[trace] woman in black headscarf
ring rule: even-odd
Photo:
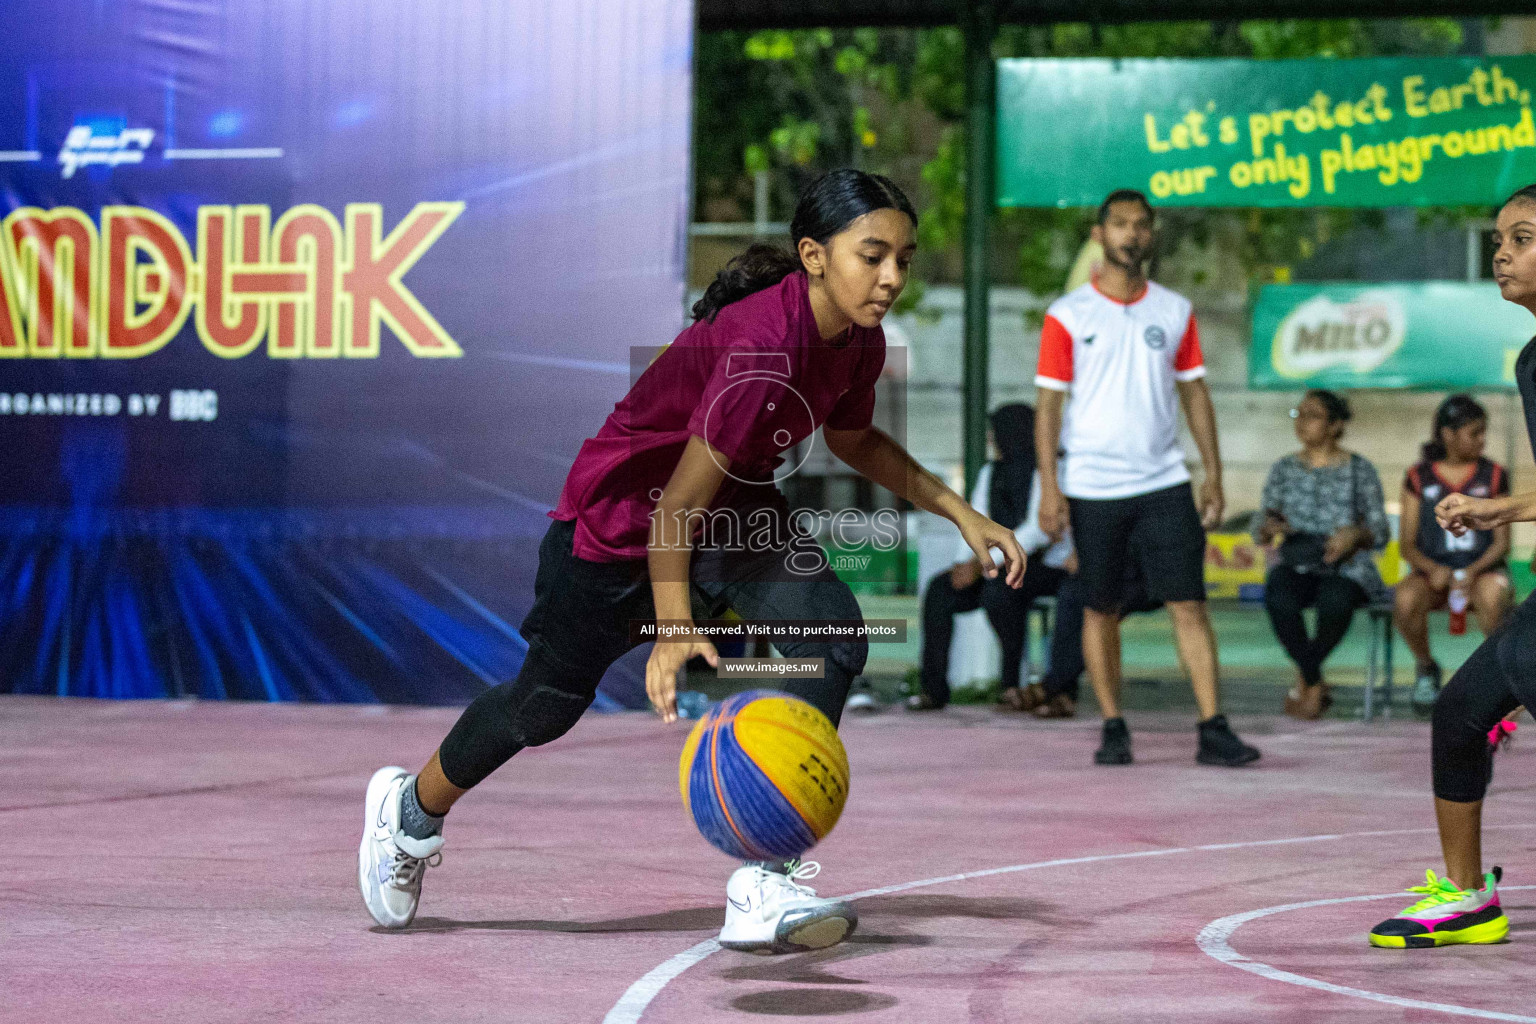
[[[981,567],[972,553],[957,551],[955,565],[929,582],[923,597],[923,647],[920,679],[921,691],[907,700],[909,710],[934,710],[946,706],[950,697],[947,675],[954,616],[983,606],[998,637],[1002,653],[1002,700],[1020,708],[1020,671],[1026,640],[1028,611],[1036,597],[1054,593],[1064,575],[1060,563],[1071,551],[1065,542],[1059,554],[1053,547],[1044,558],[1031,558],[1019,589],[998,586],[981,575]],[[1027,552],[1052,546],[1050,540],[1039,530],[1037,520],[1038,490],[1035,485],[1034,410],[1027,404],[1007,404],[996,409],[990,416],[989,443],[997,457],[980,470],[970,498],[974,507],[1003,527],[1013,530]]]
[[[1034,446],[1034,409],[1027,404],[1017,403],[998,407],[990,416],[990,432],[998,457],[990,464],[991,469],[987,499],[993,514],[993,521],[1009,529],[1015,529],[1028,515],[1031,489],[1036,469],[1036,456]],[[982,482],[978,473],[978,485]]]

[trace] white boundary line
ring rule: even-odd
[[[1327,899],[1275,906],[1231,915],[1210,923],[1201,930],[1196,940],[1201,951],[1219,961],[1268,979],[1285,982],[1334,994],[1351,996],[1404,1008],[1430,1010],[1463,1016],[1525,1024],[1536,1024],[1536,1017],[1470,1008],[1452,1004],[1437,1003],[1373,992],[1335,984],[1288,972],[1242,956],[1230,946],[1230,937],[1240,926],[1252,920],[1279,913],[1316,907],[1403,897],[1401,893],[1383,894]],[[1532,885],[1505,887],[1504,891],[1536,888]]]
[[[0,162],[29,162],[42,160],[40,151],[20,150],[6,150],[0,152]]]
[[[853,900],[953,882],[1054,867],[1173,855],[1358,838],[1434,834],[1438,831],[1432,828],[1380,830],[1215,844],[1058,859],[972,871],[860,891],[841,898]],[[710,938],[671,957],[645,974],[628,988],[603,1019],[603,1024],[637,1024],[650,1004],[670,981],[721,948],[716,940]],[[1485,826],[1485,831],[1536,827],[1532,825]],[[1494,1018],[1536,1024],[1536,1018],[1506,1016]],[[1350,897],[1338,902],[1387,897]],[[1301,979],[1303,983],[1313,984],[1307,979]]]
[[[667,984],[681,973],[721,948],[716,939],[709,939],[673,956],[648,972],[628,988],[611,1010],[604,1017],[603,1024],[635,1024],[649,1005]]]

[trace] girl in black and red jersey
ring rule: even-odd
[[[1508,525],[1456,535],[1436,524],[1434,506],[1453,493],[1482,499],[1509,494],[1508,474],[1505,468],[1483,456],[1487,426],[1486,410],[1468,394],[1449,396],[1436,410],[1430,441],[1423,446],[1421,461],[1407,470],[1401,497],[1400,548],[1412,571],[1395,589],[1395,623],[1418,664],[1412,700],[1417,713],[1428,716],[1441,685],[1441,671],[1431,654],[1428,635],[1428,612],[1450,606],[1453,633],[1464,627],[1466,610],[1472,610],[1485,636],[1491,634],[1512,606],[1513,592],[1506,562],[1511,543]]]

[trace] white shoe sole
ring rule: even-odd
[[[376,868],[372,857],[373,831],[384,797],[397,778],[410,774],[403,768],[392,766],[378,769],[371,778],[366,792],[364,827],[358,855],[358,880],[360,893],[371,918],[381,927],[396,929],[407,927],[414,917],[414,910],[403,920],[392,918],[382,904],[376,905],[375,901],[379,895],[379,885],[376,880]]]
[[[858,913],[847,903],[835,903],[826,907],[786,912],[777,923],[774,936],[769,940],[733,940],[722,937],[718,941],[723,948],[763,955],[783,954],[828,948],[841,942],[857,930]]]

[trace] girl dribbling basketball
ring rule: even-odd
[[[378,770],[368,786],[358,882],[373,920],[390,929],[408,926],[419,902],[423,872],[443,848],[442,821],[453,803],[523,748],[551,742],[569,730],[588,707],[606,667],[638,643],[633,624],[664,621],[680,635],[655,645],[646,668],[647,692],[664,721],[675,721],[676,675],[694,655],[718,665],[718,654],[694,622],[733,608],[742,618],[861,622],[859,604],[794,518],[773,478],[784,454],[820,428],[831,452],[870,480],[955,523],[990,575],[998,574],[990,549],[1002,550],[1009,585],[1020,586],[1025,560],[1012,532],[979,514],[872,423],[876,382],[886,361],[881,321],[904,287],[915,246],[916,217],[906,196],[888,179],[851,169],[823,175],[802,197],[790,227],[794,253],[756,245],[728,265],[693,308],[694,321],[642,374],[573,464],[540,550],[534,604],[520,628],[529,650],[518,677],[484,692],[467,708],[419,775],[394,766]],[[835,944],[853,930],[857,917],[848,903],[818,898],[795,880],[813,873],[782,864],[753,863],[736,870],[728,884],[723,943],[739,949],[780,952]],[[786,680],[782,687],[838,722],[851,682],[864,666],[868,643],[859,637],[775,643],[785,657],[823,658],[824,678]]]

